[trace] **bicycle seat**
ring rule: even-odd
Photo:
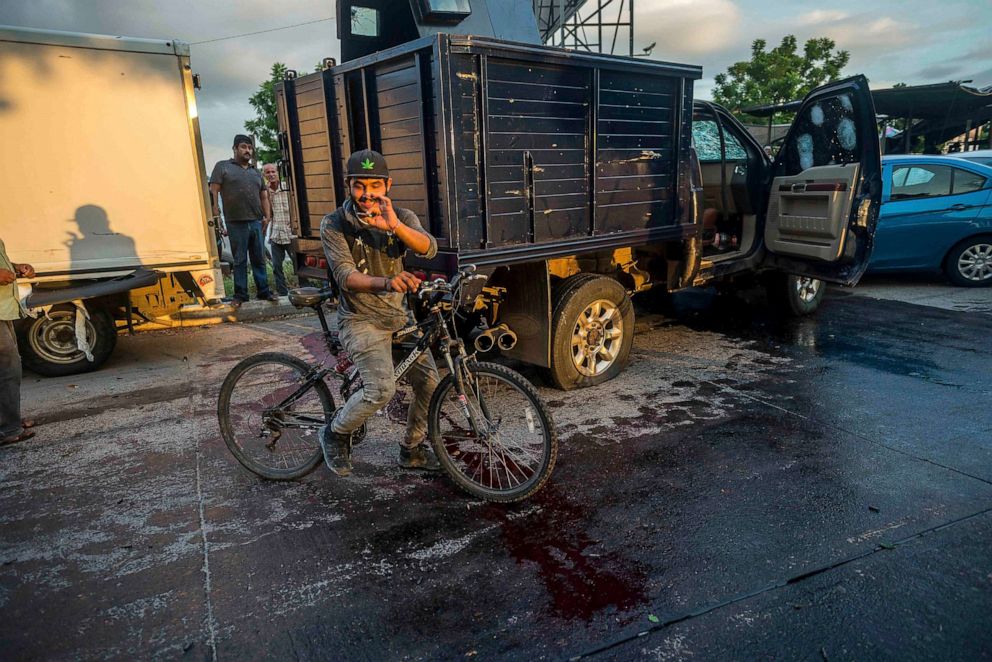
[[[298,308],[307,307],[316,307],[324,302],[333,298],[335,294],[328,288],[324,289],[320,289],[312,287],[303,287],[290,290],[288,296],[290,303]]]

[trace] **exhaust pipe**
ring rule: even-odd
[[[517,341],[517,337],[515,333],[508,328],[504,323],[496,327],[483,330],[478,333],[473,340],[473,344],[476,350],[481,353],[487,353],[493,350],[494,346],[504,351],[512,349],[515,345]]]
[[[504,325],[497,328],[503,328],[504,330],[496,339],[497,346],[503,351],[510,351],[516,344],[517,340],[517,336],[514,332]]]
[[[492,328],[479,333],[475,338],[473,343],[476,350],[481,353],[487,353],[491,351],[495,343],[495,339],[492,333]]]

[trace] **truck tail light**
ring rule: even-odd
[[[315,255],[307,255],[304,260],[304,263],[306,267],[322,269],[327,269],[328,265],[326,259]]]

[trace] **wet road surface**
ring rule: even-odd
[[[1,450],[0,645],[5,658],[182,657],[191,659],[292,658],[314,659],[485,658],[715,659],[760,657],[834,659],[881,657],[972,659],[992,656],[992,346],[992,301],[957,311],[834,290],[815,319],[780,321],[758,305],[692,291],[664,306],[640,309],[632,363],[622,377],[598,388],[566,393],[545,388],[564,441],[553,481],[536,499],[507,508],[469,500],[443,477],[399,472],[392,441],[402,429],[384,416],[377,416],[367,440],[355,449],[356,475],[343,481],[322,467],[298,484],[265,483],[240,470],[219,438],[214,410],[219,383],[237,359],[261,350],[315,351],[315,321],[305,318],[122,338],[118,354],[95,375],[45,380],[27,376],[26,409],[44,421],[37,439]]]

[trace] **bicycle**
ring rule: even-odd
[[[553,472],[558,450],[558,438],[551,414],[535,389],[522,375],[504,366],[476,360],[474,353],[469,355],[453,324],[458,307],[474,301],[473,284],[483,280],[471,266],[461,269],[448,283],[442,279],[422,283],[416,296],[426,303],[426,318],[394,333],[394,342],[399,341],[406,357],[394,362],[394,378],[397,382],[426,350],[442,354],[448,371],[434,392],[428,410],[428,437],[442,468],[455,484],[475,497],[500,503],[525,499],[540,490]],[[218,416],[223,439],[236,459],[252,473],[270,480],[293,480],[309,474],[323,461],[318,441],[319,430],[337,411],[326,377],[340,380],[339,394],[343,401],[361,386],[360,377],[328,325],[322,305],[334,296],[332,289],[301,288],[290,292],[290,301],[298,307],[311,307],[317,312],[328,352],[338,363],[330,368],[322,361],[311,364],[285,353],[264,353],[248,357],[236,365],[224,380],[218,402]],[[353,434],[353,445],[362,441],[367,433],[365,425]]]

